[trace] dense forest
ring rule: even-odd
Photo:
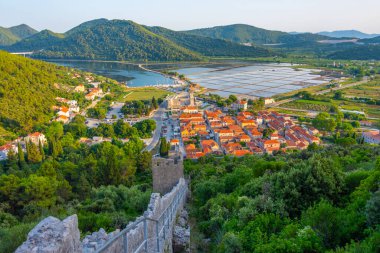
[[[291,34],[284,32],[268,30],[263,29],[248,25],[240,24],[236,24],[234,25],[220,26],[209,28],[205,28],[186,31],[185,33],[195,35],[218,39],[228,40],[237,43],[243,43],[266,44],[289,43],[296,43],[303,42],[307,41],[312,42],[325,39],[329,39],[329,37],[324,36],[316,34],[305,33],[297,34]]]
[[[13,252],[25,239],[28,232],[42,219],[50,215],[62,218],[75,213],[79,215],[79,227],[83,235],[103,228],[109,231],[124,227],[129,222],[145,210],[150,198],[151,188],[151,152],[142,152],[144,145],[139,136],[150,134],[155,125],[149,125],[149,121],[133,127],[121,121],[111,125],[102,124],[97,128],[89,130],[85,125],[83,117],[78,116],[74,121],[64,126],[57,122],[52,123],[45,131],[49,143],[43,146],[38,146],[28,143],[28,152],[24,153],[20,147],[18,154],[10,152],[7,161],[0,163],[0,252]],[[90,146],[79,141],[83,137],[90,137],[95,134],[99,136],[113,137],[112,142],[105,142]],[[119,142],[119,138],[130,138],[127,142]]]
[[[59,67],[55,65],[40,61],[32,60],[24,57],[12,55],[6,52],[0,51],[0,145],[3,141],[4,136],[1,132],[6,131],[16,133],[22,135],[41,128],[52,119],[54,113],[52,106],[57,104],[55,98],[59,96],[71,99],[76,99],[81,105],[86,103],[83,94],[69,92],[76,85],[83,82],[84,78],[73,79],[70,74],[72,70],[64,67]]]
[[[334,59],[355,60],[380,60],[380,45],[362,45],[360,46],[356,46],[353,48],[345,50],[338,51],[328,55],[328,58]],[[376,38],[374,38],[378,40],[380,39]]]
[[[8,28],[0,27],[0,46],[4,46],[11,45],[34,34],[38,32],[37,31],[30,27],[24,24],[16,26],[15,26]]]
[[[308,150],[286,155],[282,154],[261,157],[249,156],[242,158],[226,157],[222,159],[211,157],[202,158],[198,162],[186,161],[185,166],[187,173],[191,178],[192,199],[191,206],[191,214],[194,218],[195,226],[192,230],[192,241],[196,252],[346,252],[361,252],[371,253],[380,252],[380,146],[367,146],[363,145],[346,148],[334,146],[326,148],[313,147]]]
[[[57,88],[54,84],[61,83],[70,84],[74,85],[76,81],[74,81],[69,77],[67,68],[59,67],[55,65],[29,59],[24,57],[16,56],[0,51],[0,127],[14,131],[30,131],[34,126],[48,122],[53,115],[52,107],[55,103],[55,97],[66,92]]]
[[[10,51],[35,51],[34,57],[51,58],[88,59],[107,60],[132,60],[167,61],[202,60],[204,56],[223,56],[246,57],[262,57],[275,55],[270,50],[258,47],[249,47],[227,41],[199,36],[191,35],[162,28],[154,27],[148,27],[140,25],[131,21],[98,19],[84,23],[74,28],[63,34],[57,34],[47,30],[42,31],[12,45],[4,48]]]
[[[177,32],[165,28],[159,27],[146,27],[151,31],[167,38],[181,46],[206,56],[218,57],[222,56],[235,57],[264,57],[276,54],[262,47],[252,46],[246,46],[236,43],[228,41],[221,39],[217,39],[201,36],[194,35],[185,33]]]

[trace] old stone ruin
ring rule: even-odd
[[[153,177],[153,188],[155,193],[152,193],[149,205],[145,213],[121,231],[119,229],[108,234],[102,229],[87,236],[81,241],[77,215],[73,215],[63,220],[52,217],[48,217],[43,220],[32,230],[28,234],[27,239],[16,251],[16,253],[61,253],[124,252],[189,252],[190,233],[190,229],[187,222],[188,218],[187,211],[183,209],[186,200],[187,192],[187,183],[183,177],[183,164],[181,159],[172,159],[154,158],[152,171]]]

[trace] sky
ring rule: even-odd
[[[64,32],[86,21],[99,18],[132,20],[138,23],[151,26],[161,26],[175,30],[183,30],[241,23],[271,30],[306,32],[313,32],[356,29],[368,33],[380,33],[380,0],[186,0],[55,0],[0,0],[0,26],[8,27],[24,23],[38,30],[48,29],[57,32]]]

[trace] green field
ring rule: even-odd
[[[354,87],[346,89],[343,90],[345,96],[348,97],[356,97],[365,98],[380,99],[380,80],[376,78],[376,80],[368,82],[368,83]]]
[[[160,98],[164,98],[168,95],[173,93],[168,91],[156,88],[151,87],[153,88],[148,87],[150,88],[128,88],[127,90],[128,94],[125,95],[123,99],[124,102],[130,101],[141,100],[151,100],[154,96],[156,99]]]

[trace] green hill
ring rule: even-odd
[[[65,37],[64,34],[59,34],[48,30],[44,30],[24,39],[16,43],[9,47],[9,51],[13,52],[24,51],[36,51],[43,50],[52,46],[52,45],[59,46],[63,38]]]
[[[248,25],[240,24],[234,24],[236,25],[221,26],[185,31],[185,33],[190,34],[207,37],[218,39],[222,39],[230,41],[237,43],[245,43],[266,44],[289,43],[296,43],[317,41],[319,40],[328,39],[328,37],[314,34],[307,33],[295,34],[289,34],[284,32],[267,30]]]
[[[21,25],[8,28],[0,27],[0,46],[6,46],[11,45],[17,42],[34,34],[38,32],[37,31],[30,27],[24,24]]]
[[[34,35],[7,48],[8,51],[41,50],[33,56],[40,58],[87,59],[106,60],[134,60],[167,61],[200,60],[200,55],[176,44],[168,39],[153,33],[144,27],[131,21],[117,20],[113,20],[107,21],[103,19],[87,22],[73,29],[62,35],[55,34],[46,30]]]
[[[56,88],[55,83],[72,83],[73,81],[68,75],[68,69],[44,62],[30,59],[0,51],[0,129],[5,129],[12,132],[23,131],[29,131],[36,126],[48,122],[53,115],[51,109],[55,102],[56,95],[62,95],[63,91]]]
[[[219,39],[216,39],[179,32],[174,31],[161,27],[146,27],[151,31],[164,37],[176,43],[181,46],[206,56],[213,56],[242,57],[262,57],[269,56],[273,54],[268,50],[264,48],[255,46],[245,46],[235,43]]]
[[[359,45],[349,49],[335,52],[327,56],[331,59],[352,60],[380,60],[380,45]]]
[[[186,34],[159,27],[151,27],[143,26],[132,21],[118,20],[97,19],[82,24],[70,30],[63,34],[57,34],[47,30],[42,31],[8,47],[3,48],[9,51],[38,51],[33,56],[39,58],[91,59],[102,60],[161,61],[187,61],[202,60],[204,56],[260,57],[271,56],[274,54],[266,49],[254,46],[250,47],[227,41]]]
[[[376,37],[367,39],[362,39],[358,42],[369,44],[379,44],[380,42],[380,36]]]
[[[25,24],[20,24],[22,25],[14,26],[7,29],[10,31],[19,38],[22,39],[32,36],[32,35],[37,33],[39,32],[29,26]]]

